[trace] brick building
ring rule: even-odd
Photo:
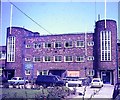
[[[26,77],[30,79],[35,77],[40,74],[53,74],[58,75],[62,77],[70,76],[87,77],[87,76],[92,77],[101,77],[105,84],[106,83],[114,84],[117,80],[117,71],[118,67],[117,62],[117,30],[116,21],[112,20],[106,20],[106,29],[105,26],[105,22],[104,20],[100,20],[95,23],[95,31],[92,33],[72,33],[68,34],[48,35],[40,35],[40,34],[36,32],[32,32],[23,28],[17,27],[12,27],[11,30],[11,35],[10,32],[10,28],[7,29],[7,37],[6,42],[7,50],[6,69],[10,69],[11,71],[6,72],[6,74],[9,78],[13,76],[21,76]]]
[[[6,68],[5,67],[6,65],[5,66],[6,62],[5,64],[6,58],[6,46],[0,46],[0,77],[2,74],[2,70]]]
[[[118,45],[118,80],[120,83],[120,41],[119,39],[117,43]]]

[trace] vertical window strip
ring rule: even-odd
[[[10,62],[14,62],[15,60],[15,37],[8,37],[7,44],[7,61]]]
[[[101,61],[110,61],[111,59],[111,32],[109,31],[101,31],[100,33],[101,47]]]

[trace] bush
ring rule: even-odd
[[[42,93],[40,93],[37,97],[37,99],[42,98],[46,98],[48,100],[61,100],[59,99],[64,98],[68,96],[69,94],[69,89],[68,88],[63,86],[64,87],[56,86],[54,87],[46,88],[42,88]]]

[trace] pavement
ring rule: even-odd
[[[90,88],[90,86],[87,86],[86,88],[86,92],[85,90],[85,86],[79,87],[79,90],[77,87],[77,91],[76,95],[72,95],[67,98],[73,98],[71,99],[76,98],[83,98],[83,95],[79,95],[78,91],[79,92],[83,94],[85,93],[84,98],[86,98],[90,100],[94,99],[95,100],[95,98],[103,98],[101,99],[105,98],[105,100],[108,100],[106,99],[110,100],[111,97],[112,99],[113,89],[114,91],[114,86],[109,84],[103,84],[105,85],[101,88]]]

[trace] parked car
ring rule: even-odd
[[[65,83],[59,76],[53,75],[38,75],[36,81],[36,85],[39,85],[40,87],[40,85],[44,87],[53,86],[64,86],[65,84]]]
[[[91,82],[91,87],[103,87],[103,81],[99,78],[93,78]]]
[[[0,76],[0,87],[3,87],[8,88],[9,86],[7,78],[3,76]]]
[[[113,95],[112,96],[113,100],[119,100],[120,100],[120,87],[120,83],[116,83],[114,87]],[[118,98],[119,98],[119,99],[118,99]]]
[[[29,81],[24,79],[23,77],[14,77],[10,80],[8,80],[8,83],[12,85],[19,85],[17,84],[22,85],[28,83]]]

